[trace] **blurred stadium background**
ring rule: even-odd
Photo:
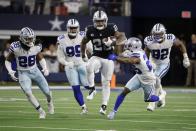
[[[7,53],[7,49],[12,41],[16,40],[20,29],[25,26],[28,26],[35,30],[37,35],[37,39],[41,39],[43,42],[43,52],[45,55],[49,69],[51,73],[47,78],[49,82],[67,82],[65,74],[64,76],[62,65],[59,64],[56,58],[56,40],[57,36],[65,32],[66,28],[66,23],[69,18],[75,18],[79,20],[82,31],[87,25],[92,24],[92,14],[97,8],[101,8],[106,11],[109,17],[109,22],[116,23],[120,31],[125,32],[127,37],[133,36],[137,36],[142,39],[149,34],[153,25],[158,22],[163,23],[166,27],[168,33],[172,33],[174,34],[183,41],[187,48],[191,40],[191,35],[196,32],[196,7],[195,9],[196,2],[193,0],[180,0],[182,1],[174,0],[150,0],[146,1],[142,0],[91,0],[0,0],[0,48],[1,62],[0,73],[1,71],[0,81],[4,82],[11,81],[4,66],[4,58]],[[179,51],[174,48],[171,53],[171,66],[169,71],[163,79],[163,85],[171,86],[172,85],[177,85],[184,86],[186,83],[187,70],[182,66],[182,56]],[[131,66],[127,65],[116,63],[115,72],[117,79],[117,84],[125,84],[127,81],[133,74],[130,70]],[[96,81],[99,82],[100,78],[98,74]],[[15,65],[13,61],[13,66],[15,69]]]
[[[116,23],[120,31],[125,32],[127,37],[136,36],[142,39],[149,34],[153,25],[159,22],[164,24],[168,33],[174,33],[179,39],[183,41],[187,48],[188,54],[192,61],[196,61],[196,55],[192,55],[190,51],[196,54],[196,46],[190,46],[192,42],[196,43],[196,0],[0,0],[0,81],[1,89],[5,88],[9,85],[17,85],[8,75],[4,65],[5,56],[7,55],[9,46],[11,42],[17,40],[19,32],[22,27],[28,26],[35,30],[37,36],[43,43],[43,53],[46,59],[51,74],[47,78],[49,84],[57,86],[67,82],[63,67],[58,63],[56,55],[56,40],[58,35],[63,34],[66,30],[66,23],[69,18],[76,18],[80,22],[81,30],[84,30],[85,26],[92,24],[92,13],[100,7],[107,12],[110,22]],[[87,103],[91,109],[89,115],[84,118],[78,115],[79,111],[75,102],[71,91],[64,92],[58,91],[53,91],[57,113],[53,116],[49,116],[47,120],[41,122],[37,120],[36,112],[31,107],[22,93],[17,90],[0,90],[0,131],[17,130],[69,130],[85,130],[89,131],[94,130],[120,130],[124,131],[131,130],[146,130],[150,131],[154,130],[158,131],[167,130],[177,131],[196,130],[195,118],[196,106],[195,102],[196,94],[194,88],[196,85],[193,80],[196,79],[193,74],[191,82],[186,83],[187,73],[187,69],[183,67],[182,61],[183,57],[178,49],[172,48],[171,55],[171,64],[170,69],[166,76],[162,79],[163,86],[169,86],[177,89],[167,89],[170,93],[167,98],[168,102],[166,108],[152,113],[146,112],[146,106],[143,102],[143,97],[140,92],[129,96],[123,105],[116,121],[111,122],[98,115],[98,106],[101,100],[100,93],[93,102]],[[130,65],[115,63],[116,84],[122,86],[135,74],[131,71]],[[111,101],[108,108],[111,109],[116,97],[119,92],[118,91],[111,93]],[[37,89],[34,94],[43,102],[43,97]],[[100,83],[100,74],[96,76],[96,82]],[[14,60],[12,66],[16,68]],[[191,91],[185,89],[193,87]],[[190,38],[195,34],[194,38]],[[85,95],[88,95],[86,90]],[[179,89],[179,87],[184,89]]]

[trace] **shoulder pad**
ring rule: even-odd
[[[144,40],[144,44],[147,45],[153,41],[153,37],[151,36],[147,36]]]
[[[59,37],[58,35],[57,41],[64,39],[66,37],[64,35],[60,35]]]
[[[88,25],[86,28],[86,30],[89,30],[94,29],[94,26],[92,25]]]
[[[118,28],[116,24],[112,23],[108,23],[108,25],[107,26],[115,31],[118,31]]]
[[[175,39],[175,35],[171,34],[166,34],[166,38],[167,40],[171,40],[174,41]]]
[[[40,50],[42,50],[42,44],[40,43],[36,45],[39,49]]]
[[[11,52],[14,52],[14,50],[20,47],[20,42],[18,41],[14,41],[16,42],[12,42],[9,48],[10,53]]]
[[[80,30],[79,35],[84,36],[85,36],[86,32],[85,34],[85,31],[81,31]]]

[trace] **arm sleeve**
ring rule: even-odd
[[[13,71],[11,66],[11,62],[7,60],[5,60],[5,66],[8,71],[8,72],[12,72]]]
[[[69,63],[65,60],[65,56],[61,46],[59,45],[58,44],[57,54],[57,58],[60,63],[64,65],[67,65]]]
[[[47,69],[47,65],[45,59],[43,57],[39,62],[43,70]]]

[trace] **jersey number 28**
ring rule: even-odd
[[[30,56],[22,56],[18,57],[19,62],[19,66],[24,67],[30,66],[29,67],[34,65],[35,63],[36,56],[34,55]]]

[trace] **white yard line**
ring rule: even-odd
[[[196,130],[196,126],[195,128],[189,127],[182,127],[183,129]]]
[[[51,127],[37,127],[39,126],[34,127],[22,126],[0,126],[0,127],[5,128],[14,128],[27,129],[42,129],[55,130],[77,130],[75,131],[79,130],[78,131],[82,130],[83,131],[94,131],[97,129],[83,129],[79,128],[81,129],[74,128],[76,129],[72,128],[65,128]]]
[[[101,118],[100,119],[98,118],[95,119],[87,118],[85,120],[90,121],[100,121],[105,122],[103,121],[118,122],[123,122],[138,123],[148,123],[157,124],[161,124],[176,125],[181,125],[192,126],[196,126],[196,124],[193,124],[181,122],[177,122],[173,123],[164,121],[160,122],[156,121],[157,122],[153,121],[147,121],[149,120],[145,121],[141,121],[127,120],[122,119],[110,120],[105,119]],[[83,117],[79,118],[45,118],[47,119],[54,120],[59,119],[57,120],[61,119],[64,120],[62,119],[67,120],[84,120],[83,118]],[[28,119],[34,119],[32,118],[23,118],[26,119],[30,120]]]
[[[191,89],[183,88],[185,89],[179,88],[167,88],[165,89],[167,92],[180,93],[178,92],[183,93],[196,93],[196,89]],[[66,89],[70,90],[73,89],[69,86],[50,86],[49,85],[50,89],[55,90],[66,90]],[[0,90],[9,90],[18,89],[22,89],[18,86],[0,86]],[[121,90],[124,88],[122,87],[117,87],[115,88],[111,89],[113,90]],[[40,89],[36,86],[32,86],[32,89]],[[103,87],[97,86],[96,89],[101,90],[102,88]],[[83,86],[82,89],[84,89]],[[141,91],[140,89],[139,91]]]
[[[155,117],[153,116],[166,117],[175,117],[190,118],[196,118],[196,116],[186,116],[172,115],[166,115],[152,114],[140,114],[142,113],[138,114],[134,114],[136,113],[130,114],[122,113],[119,115],[124,116],[135,116],[139,117],[139,116],[143,117],[144,116],[151,116]],[[15,113],[26,114],[37,114],[37,112],[33,112],[19,111],[0,111],[0,112],[5,113],[9,113],[6,115],[12,115],[11,113],[17,114]],[[76,111],[71,112],[73,113],[68,112],[70,113],[62,112],[54,112],[57,114],[71,115],[71,114],[75,115],[79,115],[80,117],[79,110],[77,113],[77,109]],[[97,113],[93,113],[89,112],[90,115],[100,115]],[[54,119],[58,119],[60,118],[56,118]],[[12,118],[14,117],[9,117]],[[51,119],[50,117],[49,119]]]

